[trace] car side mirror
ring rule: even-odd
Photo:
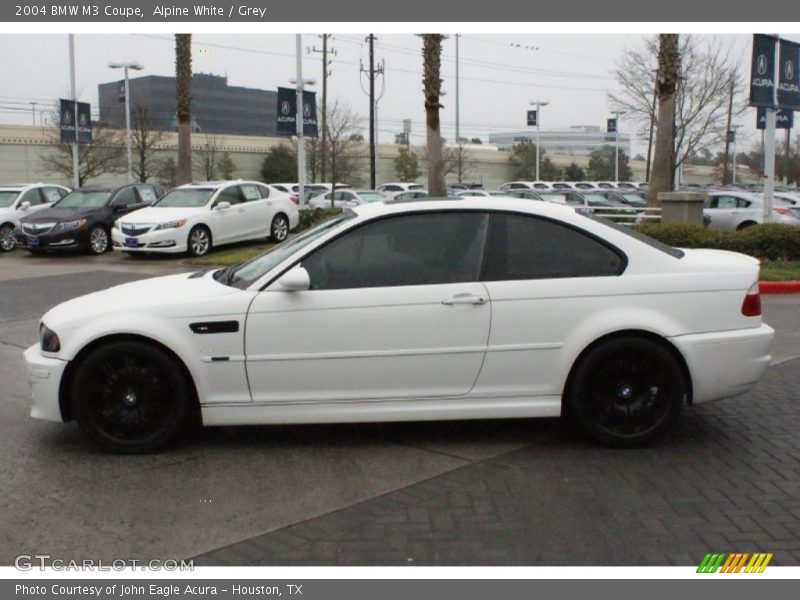
[[[21,202],[19,206],[19,209],[23,211],[28,211],[31,207],[31,205],[30,201],[24,200],[26,201]]]
[[[291,269],[277,280],[278,289],[284,291],[304,291],[310,289],[310,276],[306,269],[300,266],[298,266]]]
[[[225,210],[230,208],[231,204],[227,201],[221,201],[215,205],[215,209],[218,210]]]

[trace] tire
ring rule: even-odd
[[[186,375],[174,358],[158,347],[143,342],[126,340],[108,343],[91,351],[77,366],[70,388],[73,415],[85,434],[104,449],[121,453],[138,453],[152,451],[168,445],[192,422],[193,395]]]
[[[657,342],[644,337],[627,336],[608,339],[597,344],[581,357],[571,375],[566,396],[566,411],[586,434],[595,440],[607,445],[629,447],[641,446],[654,441],[669,431],[675,425],[688,394],[688,382],[681,365],[672,352]]]
[[[14,228],[10,223],[6,223],[0,226],[0,251],[5,252],[9,252],[14,250],[16,246],[16,241],[14,233]]]
[[[110,243],[108,231],[102,225],[96,225],[91,228],[88,235],[87,246],[88,253],[92,255],[102,255],[110,249]]]
[[[189,255],[193,257],[201,257],[207,255],[212,246],[212,239],[211,234],[208,228],[202,225],[199,225],[192,228],[187,239],[187,250]]]
[[[758,223],[751,221],[747,221],[742,223],[737,227],[737,231],[741,231],[753,226],[754,226]]]
[[[289,232],[289,220],[284,214],[278,214],[273,219],[270,228],[270,237],[274,242],[279,243],[284,241],[287,239]]]

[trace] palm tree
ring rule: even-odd
[[[443,140],[440,134],[440,122],[439,109],[443,107],[440,103],[441,85],[442,81],[440,77],[442,42],[445,36],[441,34],[423,34],[423,58],[424,68],[423,77],[424,103],[426,114],[426,129],[428,180],[428,189],[430,197],[446,197],[446,190],[444,172],[443,149]]]
[[[177,184],[184,184],[192,181],[191,130],[191,82],[192,78],[191,57],[191,34],[175,34],[176,47],[175,54],[178,135],[178,161]]]
[[[647,201],[649,206],[658,206],[658,193],[670,191],[672,179],[672,167],[674,159],[675,98],[679,76],[680,62],[679,39],[678,34],[659,34],[658,66],[657,79],[658,114],[655,148],[652,170],[650,177]]]

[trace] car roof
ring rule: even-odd
[[[72,191],[91,192],[113,192],[123,188],[135,185],[145,185],[147,184],[131,183],[98,183],[100,184],[95,184],[83,186]]]
[[[460,196],[444,198],[426,198],[403,200],[398,201],[389,199],[385,201],[360,205],[352,209],[357,215],[366,217],[377,216],[381,214],[394,214],[406,212],[432,212],[444,210],[506,210],[524,213],[530,213],[557,218],[574,216],[575,212],[573,208],[565,205],[542,202],[532,202],[528,199],[491,196]]]

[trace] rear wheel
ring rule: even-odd
[[[753,226],[757,224],[756,222],[752,221],[745,221],[738,226],[737,229],[739,231],[746,229]]]
[[[16,245],[16,241],[14,233],[14,227],[10,224],[3,224],[0,228],[0,251],[9,252],[15,249]]]
[[[70,389],[73,413],[82,430],[96,443],[109,450],[125,453],[133,453],[151,451],[167,445],[191,422],[192,395],[190,386],[183,371],[169,354],[154,345],[136,341],[117,341],[100,347],[90,352],[77,368]]]
[[[289,232],[289,222],[287,217],[283,214],[279,214],[274,217],[270,228],[270,232],[272,240],[279,243],[286,240]]]
[[[606,444],[618,446],[636,446],[645,444],[663,435],[675,425],[688,392],[688,383],[680,364],[672,352],[657,342],[643,337],[626,336],[607,340],[596,345],[581,359],[572,376],[566,399],[568,410],[583,431],[596,440]]]
[[[200,225],[194,227],[190,232],[188,238],[188,252],[190,256],[197,257],[205,256],[210,251],[212,243],[210,231],[204,226]]]
[[[105,253],[109,248],[109,238],[107,230],[102,226],[98,225],[91,228],[89,234],[87,247],[89,254],[98,255]]]

